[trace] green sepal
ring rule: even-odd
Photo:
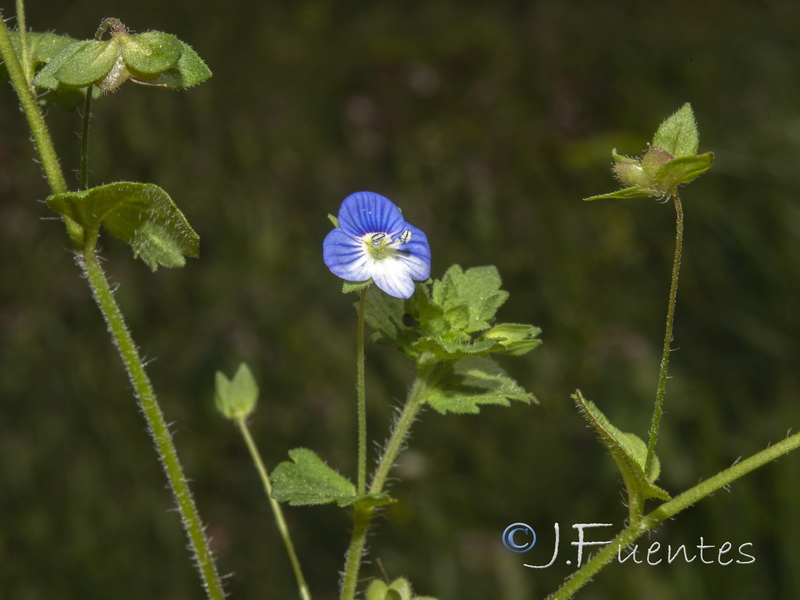
[[[654,484],[660,473],[660,465],[658,458],[654,456],[651,476],[647,477],[645,473],[645,465],[647,453],[647,447],[644,441],[634,434],[630,433],[624,433],[611,424],[602,412],[591,402],[585,399],[578,389],[572,397],[581,413],[597,433],[601,441],[611,455],[618,467],[628,490],[643,499],[652,498],[657,498],[665,501],[670,499],[669,493]]]
[[[257,402],[259,394],[259,389],[251,370],[245,363],[241,363],[232,380],[228,379],[226,375],[219,371],[216,372],[215,381],[215,406],[226,418],[237,421],[247,418],[253,411]]]
[[[639,160],[638,158],[625,155],[622,155],[618,153],[616,148],[612,148],[612,157],[615,162],[638,162]]]
[[[508,323],[502,323],[483,333],[483,338],[496,340],[503,348],[503,353],[515,356],[519,356],[531,351],[541,344],[542,340],[537,337],[541,332],[541,329],[532,325]]]
[[[192,87],[211,77],[210,69],[191,47],[171,34],[154,31],[137,34],[121,32],[112,33],[111,39],[102,41],[94,40],[79,41],[64,47],[34,79],[34,85],[54,90],[66,90],[79,88],[94,83],[105,91],[112,91],[131,78],[156,86],[177,89]]]
[[[181,56],[182,50],[181,42],[173,35],[156,31],[149,31],[141,34],[131,35],[117,35],[113,38],[118,40],[122,57],[126,65],[137,72],[150,75],[161,73],[175,66]]]
[[[697,127],[692,108],[689,103],[685,103],[679,110],[662,122],[653,138],[652,145],[660,148],[670,153],[673,157],[678,158],[696,154],[699,146],[699,137]]]
[[[374,280],[370,279],[363,282],[349,282],[345,281],[342,286],[342,293],[346,294],[349,293],[358,292],[372,285],[373,281]]]
[[[447,373],[428,393],[427,400],[430,405],[441,414],[453,413],[460,414],[479,414],[481,405],[491,405],[510,406],[510,401],[518,401],[528,404],[536,401],[535,397],[526,391],[511,378],[491,359],[483,357],[465,357],[456,361]]]
[[[713,163],[714,158],[714,154],[710,152],[702,154],[681,157],[670,161],[658,170],[656,176],[662,189],[669,189],[674,191],[678,186],[692,181],[710,169]]]
[[[118,57],[118,46],[113,40],[104,41],[88,40],[68,47],[52,60],[49,65],[42,70],[34,84],[55,89],[62,87],[70,89],[82,88],[105,77],[114,67]],[[52,77],[60,83],[56,86],[44,85],[45,80],[50,83],[49,75],[52,70]]]
[[[81,42],[73,38],[52,33],[45,33],[27,32],[26,39],[28,54],[29,72],[36,74],[66,47],[72,44],[80,44]],[[39,95],[38,102],[43,105],[49,103],[53,104],[65,110],[71,110],[85,101],[85,88],[75,89],[67,89],[59,86],[58,80],[51,78],[51,86],[41,86],[50,88],[46,94]],[[17,56],[21,59],[21,54],[19,46],[19,33],[13,30],[9,34]],[[0,62],[0,81],[8,74],[4,64]],[[95,88],[93,92],[93,99],[101,96],[100,91]],[[35,77],[34,84],[39,85]]]
[[[88,232],[98,232],[101,225],[110,234],[128,243],[134,251],[134,257],[141,258],[154,272],[159,266],[170,267],[185,266],[185,257],[197,257],[199,253],[199,238],[167,193],[161,188],[152,184],[128,182],[117,182],[81,191],[56,194],[47,197],[47,205],[58,214],[72,218]],[[81,248],[92,240],[74,239],[76,246]]]
[[[73,38],[48,32],[43,33],[29,32],[25,36],[27,48],[28,67],[30,72],[34,72],[42,66],[48,64],[64,47],[80,41]],[[19,32],[10,30],[9,35],[16,54],[22,60],[19,42]],[[0,80],[7,75],[7,70],[4,63],[0,62]]]
[[[77,88],[67,86],[60,81],[55,75],[74,53],[85,45],[87,41],[74,41],[62,47],[40,71],[36,75],[32,81],[35,86],[53,90],[75,89]]]
[[[406,579],[401,577],[388,584],[381,580],[373,580],[367,590],[366,595],[366,600],[437,600],[429,596],[414,596],[410,582]]]
[[[649,189],[635,186],[608,193],[588,197],[583,199],[585,201],[591,201],[601,199],[626,199],[643,198],[662,195],[658,190]]]
[[[339,221],[337,216],[331,214],[327,214],[328,218],[335,228],[339,228]]]
[[[192,87],[205,81],[212,76],[211,70],[190,45],[177,39],[181,46],[181,53],[179,58],[175,65],[159,74],[156,78],[151,80],[150,83],[172,89],[183,89]]]
[[[273,486],[272,497],[281,502],[287,502],[293,506],[317,505],[335,503],[342,508],[356,504],[366,508],[374,507],[395,502],[387,493],[357,495],[355,485],[328,465],[314,452],[306,448],[297,448],[289,451],[290,461],[284,461],[275,468],[271,478]]]

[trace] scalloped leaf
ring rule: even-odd
[[[611,424],[602,412],[591,402],[585,399],[578,389],[572,397],[581,413],[597,433],[601,441],[611,455],[618,467],[625,483],[629,490],[633,489],[642,499],[655,498],[668,501],[670,497],[667,492],[653,483],[657,479],[660,472],[660,464],[657,457],[654,457],[652,475],[648,478],[645,474],[645,464],[647,452],[646,444],[637,435],[630,433],[624,433]]]
[[[466,333],[471,333],[488,329],[498,309],[508,299],[509,293],[500,289],[502,282],[497,268],[492,265],[470,268],[465,271],[458,265],[452,265],[439,282],[434,280],[432,292],[432,301],[443,309],[446,317],[453,329]]]
[[[699,136],[693,111],[689,103],[685,103],[679,110],[662,122],[654,136],[652,145],[667,151],[676,158],[697,154],[699,143]]]
[[[297,448],[289,451],[291,461],[284,461],[276,467],[271,478],[273,486],[273,498],[281,502],[287,502],[293,506],[317,505],[335,503],[342,508],[356,504],[364,508],[371,508],[395,502],[387,493],[357,495],[355,485],[328,465],[312,450],[305,448]]]
[[[449,372],[428,392],[427,401],[432,407],[442,414],[452,413],[461,414],[478,414],[482,405],[510,406],[511,400],[527,403],[536,402],[535,396],[527,392],[505,373],[493,360],[483,357],[465,357],[456,361]]]
[[[58,214],[71,218],[88,231],[99,231],[101,226],[110,234],[128,243],[134,251],[134,256],[140,258],[154,271],[160,266],[169,267],[185,266],[185,257],[197,257],[199,253],[199,238],[167,193],[161,188],[153,184],[129,182],[117,182],[82,191],[57,194],[47,197],[47,205]],[[83,247],[85,240],[73,240],[79,247]]]

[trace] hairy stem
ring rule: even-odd
[[[32,77],[28,52],[27,39],[27,28],[23,0],[16,0],[16,13],[19,39],[20,55],[21,64],[26,81],[30,85]]]
[[[357,407],[358,437],[357,494],[364,494],[366,489],[367,437],[366,407],[365,390],[364,323],[366,296],[366,288],[361,290],[360,294],[357,325]]]
[[[800,433],[796,433],[702,482],[669,501],[664,503],[640,519],[637,524],[630,525],[619,534],[580,569],[573,574],[555,593],[549,596],[549,600],[568,600],[616,557],[620,548],[624,548],[645,533],[678,513],[750,472],[800,447]]]
[[[237,424],[244,439],[262,481],[265,491],[270,502],[279,532],[282,538],[297,582],[302,600],[310,600],[311,596],[305,579],[279,503],[272,496],[272,488],[268,473],[264,465],[257,447],[251,435],[245,420],[242,416],[237,420]]]
[[[673,337],[673,327],[683,240],[683,213],[681,201],[679,196],[676,192],[673,198],[676,211],[676,231],[675,248],[670,289],[669,294],[665,334],[662,352],[656,398],[649,435],[648,447],[645,465],[645,473],[649,478],[652,472],[663,407],[671,345]]]
[[[183,524],[193,550],[195,560],[209,598],[213,600],[223,600],[225,596],[199,515],[193,500],[165,419],[161,411],[137,350],[97,258],[94,248],[98,231],[93,231],[89,237],[80,263],[83,268],[96,301],[101,311],[133,385],[143,413],[180,512]]]
[[[0,12],[0,57],[5,64],[12,84],[19,98],[22,109],[29,124],[38,153],[49,185],[53,193],[67,192],[68,188],[64,177],[48,130],[34,94],[26,78],[19,60],[15,53],[4,22],[2,12]]]
[[[427,376],[419,374],[409,393],[407,401],[395,424],[371,483],[368,493],[375,494],[382,492],[389,473],[403,445],[411,427],[419,411],[424,404],[429,381]],[[354,517],[354,529],[347,552],[342,587],[341,600],[354,600],[366,537],[371,520],[374,514],[374,508],[365,508],[356,506]]]
[[[91,113],[93,84],[90,84],[87,88],[84,107],[83,122],[83,126],[81,138],[81,159],[80,190],[88,190],[89,166],[89,137]]]

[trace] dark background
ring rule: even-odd
[[[798,428],[800,223],[800,82],[798,67],[800,5],[794,2],[455,2],[157,2],[29,2],[28,26],[91,39],[102,17],[117,16],[134,30],[167,30],[193,46],[215,72],[211,81],[184,93],[128,84],[97,102],[92,127],[92,184],[138,179],[165,187],[201,236],[201,256],[182,269],[151,272],[118,240],[104,239],[106,266],[150,371],[224,572],[232,598],[295,598],[294,582],[260,484],[236,430],[213,409],[213,374],[247,360],[259,379],[263,398],[250,424],[270,469],[297,446],[310,446],[344,474],[355,475],[354,310],[321,260],[321,242],[342,199],[355,190],[370,189],[392,198],[431,240],[434,277],[451,265],[497,264],[511,295],[499,318],[540,325],[545,344],[531,354],[502,364],[541,401],[537,407],[487,408],[478,416],[424,415],[399,466],[392,492],[400,501],[374,527],[370,552],[392,577],[407,575],[418,591],[444,599],[542,599],[570,573],[572,523],[625,521],[620,476],[568,398],[577,386],[621,428],[646,437],[655,390],[673,248],[674,210],[652,200],[582,203],[580,198],[614,189],[609,150],[640,154],[660,121],[689,100],[700,124],[700,150],[716,152],[714,169],[683,191],[686,232],[671,374],[659,447],[663,488],[678,493]],[[0,596],[13,599],[202,598],[181,528],[132,391],[73,257],[63,227],[41,202],[48,194],[12,90],[4,83],[0,110]],[[800,598],[800,454],[771,464],[679,515],[641,543],[754,545],[752,565],[612,565],[578,596],[583,599]],[[334,599],[351,521],[345,510],[326,507],[286,510],[315,599]],[[392,348],[370,346],[367,367],[370,435],[381,442],[411,379],[410,367]],[[70,182],[75,186],[80,115],[51,108],[46,114]],[[500,545],[500,532],[515,520],[531,523],[541,541],[529,555],[513,555]],[[562,526],[562,554],[554,567],[535,571],[521,565],[549,561],[554,521]],[[382,576],[372,561],[362,575]]]

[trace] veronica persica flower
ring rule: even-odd
[[[430,249],[426,235],[419,229],[406,222],[399,208],[387,198],[372,192],[357,192],[344,199],[338,214],[338,226],[327,235],[323,243],[323,260],[332,273],[345,280],[355,282],[373,281],[380,289],[392,296],[400,298],[411,298],[415,289],[414,281],[426,281],[430,275]]]

